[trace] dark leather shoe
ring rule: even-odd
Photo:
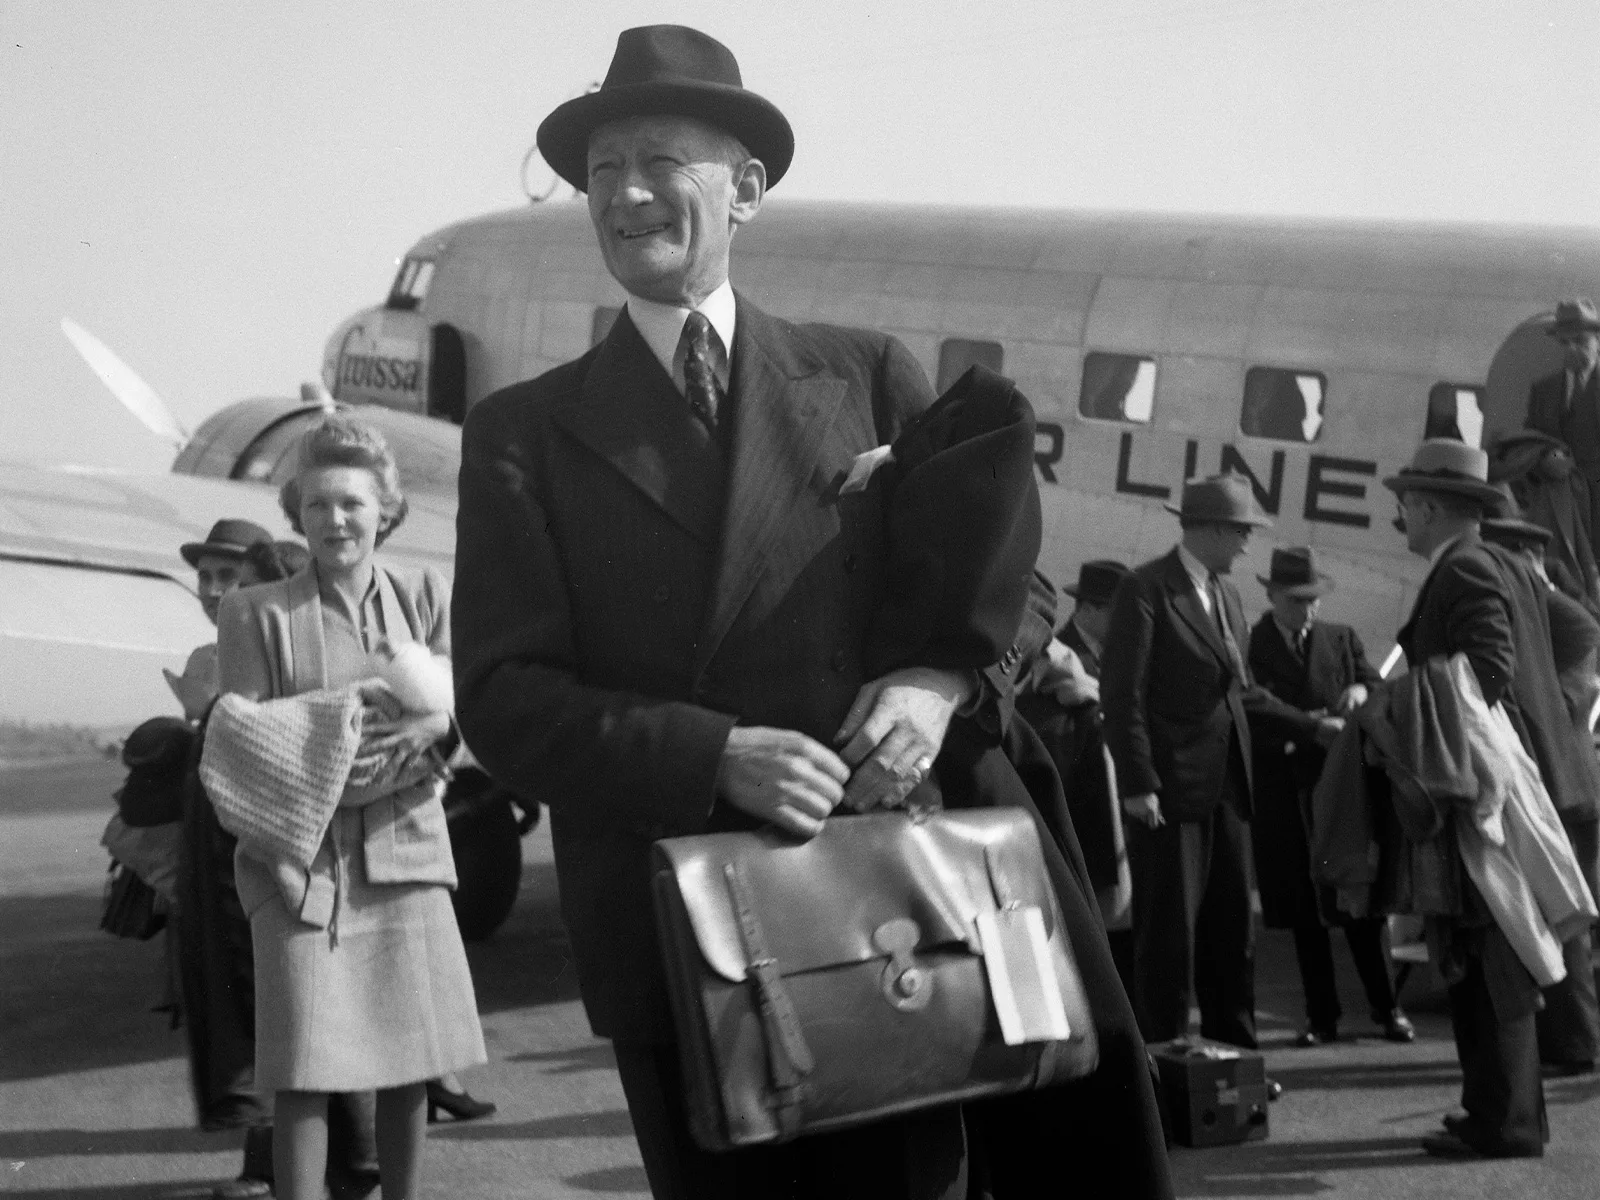
[[[1269,1102],[1276,1101],[1283,1095],[1284,1089],[1282,1084],[1274,1078],[1268,1077],[1265,1082],[1266,1089]]]
[[[1431,1156],[1444,1158],[1469,1159],[1484,1157],[1476,1148],[1455,1132],[1448,1129],[1444,1132],[1426,1135],[1421,1140],[1421,1148]]]
[[[1409,1043],[1415,1040],[1416,1032],[1413,1024],[1401,1009],[1397,1008],[1386,1014],[1380,1014],[1375,1019],[1377,1024],[1381,1027],[1383,1036],[1387,1041],[1399,1043]]]
[[[211,1192],[212,1200],[255,1200],[259,1198],[272,1196],[273,1192],[272,1185],[264,1180],[248,1178],[239,1178],[217,1185]]]
[[[1446,1118],[1447,1131],[1423,1136],[1421,1146],[1428,1154],[1436,1157],[1460,1159],[1543,1157],[1543,1146],[1523,1147],[1504,1145],[1490,1146],[1473,1139],[1469,1133],[1468,1117]]]
[[[1299,1048],[1310,1048],[1338,1041],[1339,1037],[1336,1027],[1332,1026],[1321,1027],[1314,1025],[1308,1025],[1294,1040],[1292,1044]]]

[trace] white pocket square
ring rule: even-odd
[[[885,444],[855,456],[850,470],[840,489],[840,496],[864,490],[867,486],[873,473],[887,463],[893,460],[892,445]]]

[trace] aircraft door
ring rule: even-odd
[[[1541,313],[1517,326],[1497,350],[1489,368],[1484,398],[1483,445],[1491,444],[1495,435],[1521,428],[1525,418],[1529,388],[1536,379],[1562,369],[1563,357],[1559,343],[1547,335],[1554,313]]]
[[[459,426],[463,422],[466,408],[466,352],[462,333],[450,323],[440,323],[433,326],[430,335],[430,351],[426,377],[427,396],[426,411],[428,416],[441,418]]]

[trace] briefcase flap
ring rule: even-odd
[[[774,959],[785,976],[884,957],[874,935],[889,922],[910,919],[917,929],[915,951],[961,948],[979,954],[975,918],[1010,904],[1041,909],[1047,938],[1054,933],[1056,906],[1043,870],[1037,832],[1031,817],[1020,807],[945,811],[937,821],[923,821],[901,813],[831,817],[817,837],[800,844],[770,831],[713,835],[656,842],[656,868],[674,874],[696,942],[709,967],[731,983],[745,980],[747,956],[724,872],[734,863],[743,874]],[[874,880],[870,895],[862,895],[860,880]]]

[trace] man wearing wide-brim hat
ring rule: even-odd
[[[1600,313],[1590,298],[1576,297],[1559,301],[1547,333],[1562,345],[1564,363],[1561,369],[1534,381],[1530,387],[1524,426],[1560,440],[1570,448],[1579,473],[1589,485],[1589,534],[1592,540],[1600,536]],[[1596,558],[1600,560],[1600,543],[1590,542]]]
[[[1524,558],[1483,542],[1479,524],[1485,511],[1503,500],[1500,490],[1488,482],[1486,453],[1460,442],[1435,438],[1422,443],[1407,466],[1382,482],[1399,497],[1400,519],[1410,550],[1430,563],[1412,611],[1397,637],[1411,667],[1459,653],[1466,656],[1487,705],[1502,705],[1534,761],[1557,809],[1593,821],[1600,784],[1594,754],[1566,711],[1552,646],[1549,589]],[[1462,1070],[1464,1116],[1446,1118],[1444,1132],[1424,1138],[1424,1148],[1438,1156],[1538,1157],[1547,1138],[1535,1018],[1541,992],[1462,868],[1460,910],[1448,927],[1448,941],[1466,969],[1450,990],[1451,1013]]]
[[[934,398],[922,368],[896,338],[864,330],[788,323],[764,314],[730,282],[731,247],[791,164],[795,138],[780,110],[744,86],[734,54],[711,36],[677,25],[625,30],[600,88],[558,106],[538,128],[538,146],[554,170],[586,196],[601,257],[629,298],[605,339],[581,358],[486,398],[465,419],[453,615],[457,713],[475,753],[499,782],[548,803],[563,906],[586,1010],[596,1034],[610,1038],[651,1188],[659,1197],[965,1195],[963,1111],[950,1107],[885,1120],[857,1130],[713,1156],[690,1137],[678,1052],[652,907],[650,849],[659,838],[767,826],[798,840],[885,780],[920,779],[937,757],[951,721],[972,722],[994,745],[1001,736],[1018,662],[1049,638],[1054,599],[1043,597],[1000,662],[973,671],[914,666],[873,680],[865,670],[864,633],[885,596],[883,487],[848,487]],[[1097,970],[1110,979],[1104,1012],[1096,1008],[1101,1068],[1084,1083],[1034,1094],[1057,1104],[1028,1154],[1052,1153],[1067,1129],[1088,1154],[1122,1153],[1124,1190],[1148,1197],[1172,1194],[1156,1108],[1131,1012],[1119,1033],[1118,986],[1088,897],[1062,896],[1094,1004]],[[989,1161],[1003,1178],[1017,1157],[990,1146]]]
[[[1382,942],[1383,916],[1353,917],[1338,912],[1327,889],[1313,883],[1310,845],[1312,797],[1327,755],[1316,739],[1261,728],[1254,738],[1255,814],[1251,831],[1265,926],[1292,929],[1306,1006],[1306,1023],[1294,1044],[1306,1048],[1339,1040],[1340,1007],[1328,926],[1342,926],[1375,1023],[1389,1041],[1413,1041],[1414,1028],[1399,1007]],[[1345,716],[1366,701],[1369,687],[1380,680],[1355,630],[1348,625],[1319,619],[1321,601],[1336,586],[1309,545],[1274,549],[1268,574],[1256,578],[1265,587],[1270,608],[1251,630],[1247,662],[1256,682],[1284,701],[1306,712]]]
[[[1255,1048],[1254,935],[1250,889],[1251,715],[1311,737],[1333,735],[1338,722],[1308,716],[1253,684],[1242,650],[1248,633],[1238,592],[1227,577],[1255,530],[1271,525],[1257,506],[1250,481],[1237,473],[1186,482],[1180,504],[1165,506],[1179,518],[1181,540],[1168,554],[1134,568],[1116,592],[1102,663],[1101,691],[1106,741],[1115,762],[1119,793],[1129,822],[1128,847],[1132,874],[1135,1001],[1142,1031],[1152,1043],[1187,1035],[1191,1002],[1198,1002],[1203,1037]]]

